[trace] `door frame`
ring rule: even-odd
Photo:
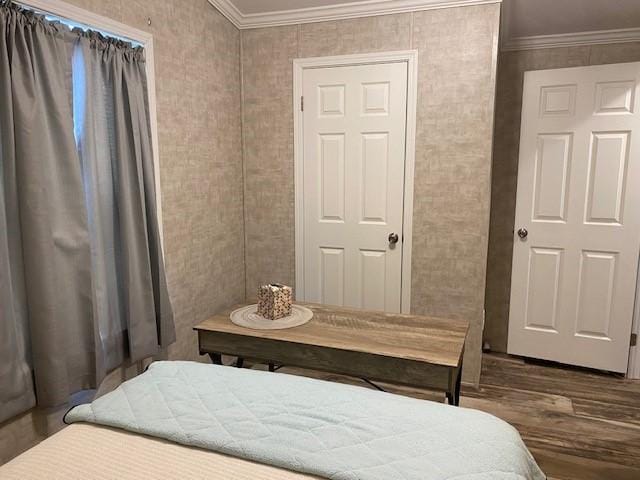
[[[293,101],[294,123],[294,172],[295,194],[295,289],[296,299],[304,299],[304,184],[303,180],[304,152],[304,120],[301,105],[304,69],[324,68],[392,63],[407,63],[407,109],[405,155],[403,230],[401,278],[401,313],[410,313],[411,291],[412,222],[413,218],[413,208],[416,124],[417,110],[418,54],[417,50],[407,50],[405,51],[383,52],[335,56],[293,59]]]

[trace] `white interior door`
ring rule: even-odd
[[[407,115],[407,62],[305,69],[302,78],[304,100],[303,129],[304,300],[313,302],[394,312],[401,311],[402,245],[406,129]]]
[[[529,72],[525,73],[518,182],[508,348],[509,353],[618,372],[627,371],[640,242],[640,130],[639,94],[640,63],[610,65]]]

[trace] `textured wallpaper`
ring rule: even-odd
[[[583,46],[507,52],[502,52],[500,56],[496,104],[496,116],[492,182],[492,203],[486,297],[486,323],[484,337],[495,351],[506,352],[507,345],[515,210],[523,80],[525,71],[640,61],[640,42],[623,44]]]
[[[258,285],[272,280],[294,285],[294,225],[292,59],[304,57],[408,49],[419,50],[418,111],[413,246],[412,308],[415,313],[464,318],[473,324],[466,354],[465,381],[478,382],[480,366],[480,347],[488,235],[492,131],[499,8],[496,4],[244,31],[240,33],[204,0],[157,1],[153,0],[67,0],[80,6],[154,34],[165,252],[169,288],[176,316],[178,339],[167,354],[169,358],[198,359],[196,339],[191,327],[224,306],[254,296]],[[61,427],[61,410],[26,414],[0,426],[0,464]],[[103,392],[143,370],[140,364],[116,370],[100,387]]]
[[[205,0],[66,0],[81,7],[141,29],[151,31],[154,37],[165,256],[168,282],[176,319],[177,343],[168,349],[169,358],[198,359],[196,336],[191,327],[229,304],[243,301],[245,292],[240,87],[240,33]],[[27,414],[0,425],[0,465],[61,427],[62,409]],[[118,369],[103,383],[102,390],[108,390],[124,379],[139,373],[141,366]],[[146,25],[150,16],[152,25]]]
[[[242,31],[243,106],[243,135],[245,150],[245,206],[247,294],[252,297],[258,285],[267,281],[277,281],[295,285],[292,80],[292,59],[298,58],[417,48],[419,55],[419,74],[412,272],[412,309],[414,313],[468,319],[472,326],[466,354],[465,380],[474,384],[479,380],[490,197],[491,153],[499,15],[499,4],[494,4],[328,22]]]
[[[292,93],[293,89],[292,60],[297,57],[297,26],[252,30],[242,35],[243,121],[245,196],[244,214],[245,218],[247,298],[256,298],[258,285],[273,282],[294,285],[295,269],[294,260],[294,235],[293,130]]]

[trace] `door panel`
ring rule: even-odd
[[[303,164],[304,198],[304,300],[394,312],[401,311],[402,242],[407,102],[407,63],[397,63],[306,69],[303,75],[303,92],[306,106],[303,116],[304,147]],[[399,242],[395,246],[388,241],[391,233],[399,234]]]
[[[569,165],[571,154],[572,134],[550,135],[546,134],[538,136],[538,149],[536,153],[535,193],[534,210],[534,220],[560,221],[566,221],[566,208]]]
[[[320,247],[320,265],[321,267],[320,272],[321,294],[320,299],[321,303],[338,305],[344,303],[344,249],[336,248]]]
[[[586,221],[592,223],[611,223],[620,224],[623,201],[624,188],[626,183],[627,155],[630,132],[618,132],[612,133],[594,132],[592,138],[589,173],[589,190],[587,204]]]
[[[596,89],[595,114],[622,114],[633,113],[633,109],[635,89],[635,81],[625,81],[623,82],[601,82],[596,84]]]
[[[609,333],[609,327],[611,320],[613,301],[613,291],[615,283],[617,254],[606,252],[583,251],[581,256],[575,334],[584,337],[610,340]]]
[[[526,311],[526,329],[541,330],[552,333],[558,333],[556,328],[560,279],[563,251],[559,249],[539,248],[531,248],[529,262],[528,294],[527,303],[529,307]]]
[[[373,310],[385,310],[386,273],[386,251],[360,250],[360,262],[361,282],[362,288],[361,292],[362,296],[361,304],[362,308]]]
[[[509,353],[625,373],[627,367],[640,244],[640,116],[638,112],[638,90],[640,82],[640,63],[623,64],[529,72],[525,73],[518,181],[508,349]]]
[[[344,222],[345,217],[344,210],[345,200],[344,196],[345,192],[345,157],[344,153],[345,143],[343,134],[325,134],[319,136],[320,148],[320,170],[319,175],[320,183],[321,207],[320,222]]]
[[[387,215],[388,193],[388,165],[389,161],[388,156],[389,152],[388,150],[389,142],[388,133],[364,133],[362,136],[362,150],[363,154],[362,169],[362,190],[363,194],[362,203],[362,213],[360,222],[374,222],[385,224]]]

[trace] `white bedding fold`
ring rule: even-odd
[[[299,472],[337,480],[508,480],[544,480],[544,476],[514,428],[501,420],[486,413],[345,385],[289,375],[186,362],[158,362],[151,365],[147,372],[123,384],[114,391],[88,405],[78,406],[66,416],[69,422],[91,422],[153,436]]]
[[[64,429],[0,468],[0,480],[139,480],[143,479],[164,480],[313,480],[318,478],[221,454],[115,429],[90,424],[75,424]]]

